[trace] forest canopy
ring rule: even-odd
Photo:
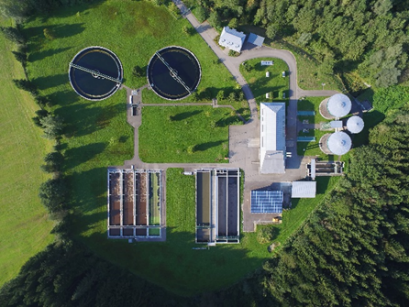
[[[374,1],[358,0],[257,0],[190,0],[189,2],[195,3],[210,12],[213,19],[217,17],[227,21],[233,18],[239,18],[241,24],[252,24],[264,27],[269,38],[274,39],[279,37],[305,50],[322,62],[327,74],[331,74],[335,70],[341,71],[357,69],[361,77],[379,87],[387,87],[405,80],[408,72],[409,10],[409,1],[403,0],[378,0]]]

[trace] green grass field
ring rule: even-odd
[[[35,114],[37,107],[30,96],[26,93],[19,90],[13,84],[12,79],[24,78],[23,70],[20,64],[16,62],[11,52],[13,45],[0,34],[0,52],[1,56],[0,67],[2,72],[0,76],[0,90],[2,97],[2,111],[0,115],[2,142],[0,149],[0,154],[2,161],[0,168],[2,174],[0,181],[0,272],[0,286],[15,277],[24,263],[30,258],[42,250],[53,241],[53,236],[49,234],[54,224],[48,220],[48,216],[38,197],[38,191],[40,184],[48,178],[40,169],[44,155],[52,149],[51,143],[45,139],[41,137],[42,132],[33,123],[31,119]],[[10,20],[0,19],[0,26],[11,26]]]
[[[288,66],[284,61],[274,58],[257,58],[251,60],[245,61],[245,64],[253,68],[249,71],[246,70],[243,65],[240,65],[240,72],[247,81],[258,104],[262,102],[283,101],[287,101],[289,96],[289,87]],[[270,60],[274,61],[274,65],[270,66],[262,66],[260,62],[266,60]],[[282,72],[286,71],[286,77],[282,77]],[[270,77],[266,77],[266,72],[270,72]],[[266,98],[266,93],[269,93],[270,98]],[[285,94],[285,99],[283,98],[283,94]]]
[[[143,162],[182,162],[186,163],[195,162],[199,163],[226,162],[224,159],[228,154],[229,145],[228,142],[228,126],[235,123],[240,124],[241,122],[231,109],[225,108],[213,108],[209,106],[187,106],[179,107],[172,106],[168,107],[144,107],[142,111],[142,124],[139,130],[139,155]]]
[[[158,192],[159,192],[159,174],[157,173],[149,173],[150,180],[150,184],[152,188],[150,191],[151,195],[150,194],[149,205],[149,225],[160,225],[160,208]]]

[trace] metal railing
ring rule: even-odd
[[[91,74],[111,81],[119,84],[122,82],[120,80],[102,73],[101,73],[98,71],[86,68],[73,63],[70,63],[69,65],[74,68]]]
[[[185,83],[178,75],[178,72],[169,65],[161,55],[157,52],[155,52],[156,55],[161,61],[169,70],[172,77],[179,83],[191,94],[191,90],[190,89]]]

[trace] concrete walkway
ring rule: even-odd
[[[243,213],[243,232],[253,232],[257,223],[271,222],[275,214],[250,214],[250,194],[252,190],[270,186],[274,183],[298,180],[306,176],[306,164],[308,160],[297,155],[297,100],[304,96],[329,96],[338,92],[334,91],[307,91],[299,88],[297,82],[297,70],[296,59],[290,51],[274,49],[265,46],[250,50],[244,50],[239,57],[229,57],[213,40],[218,34],[207,22],[200,24],[192,13],[188,12],[185,16],[240,85],[248,102],[251,113],[250,119],[244,126],[229,126],[229,163],[143,163],[139,157],[139,140],[138,131],[142,121],[142,106],[194,106],[213,105],[213,107],[229,107],[235,109],[231,106],[225,106],[209,103],[185,103],[143,104],[141,94],[132,97],[137,105],[137,114],[133,115],[132,105],[127,104],[127,115],[128,121],[134,128],[134,157],[130,160],[125,162],[125,168],[135,164],[135,168],[154,169],[183,168],[187,171],[204,168],[240,168],[244,170],[245,174]],[[270,57],[282,59],[286,62],[289,68],[289,75],[290,99],[287,111],[286,145],[291,157],[286,160],[286,174],[280,174],[260,175],[259,170],[259,136],[260,130],[257,104],[249,86],[238,69],[243,61],[260,57]],[[188,11],[183,3],[178,0],[173,0],[182,12]],[[128,97],[132,94],[132,90],[122,85],[127,91]]]

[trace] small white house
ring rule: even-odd
[[[237,52],[241,52],[246,36],[243,32],[239,32],[226,26],[227,27],[224,27],[220,36],[219,43],[219,45],[228,48]]]

